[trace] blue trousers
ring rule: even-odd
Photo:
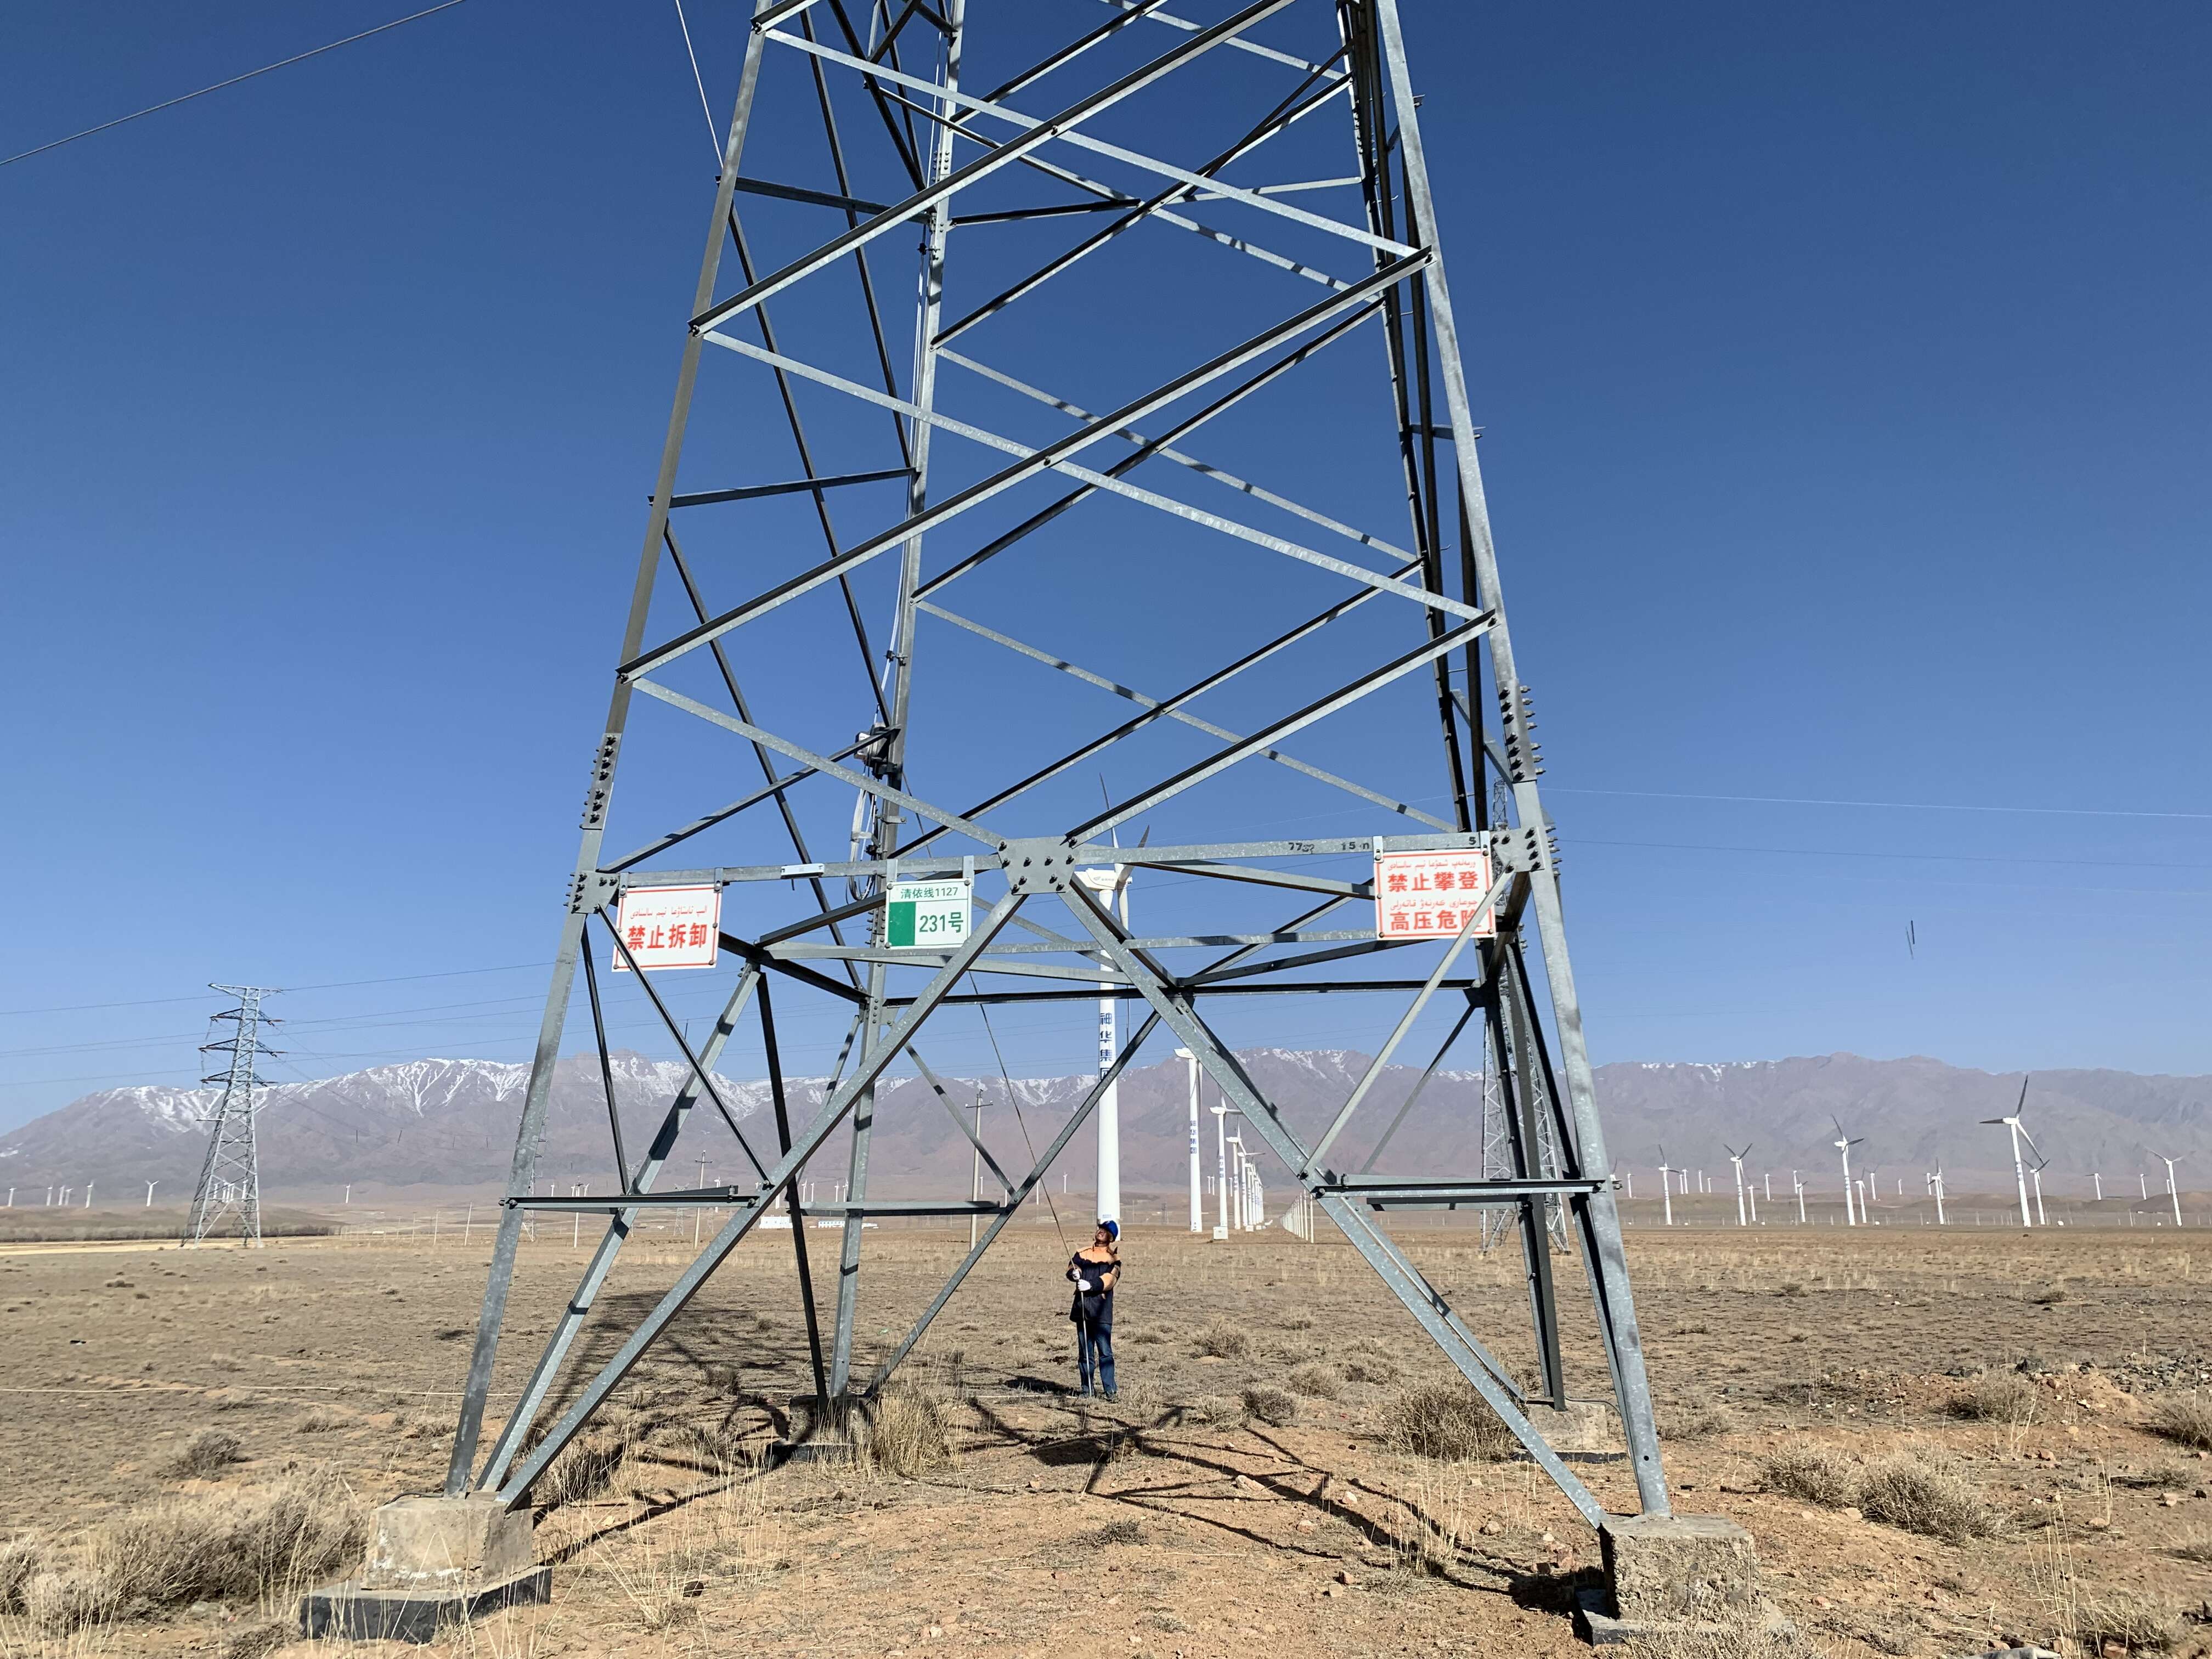
[[[1081,1387],[1086,1393],[1091,1389],[1095,1368],[1099,1385],[1107,1395],[1115,1393],[1115,1374],[1110,1328],[1079,1318],[1075,1322],[1079,1344],[1079,1367]]]

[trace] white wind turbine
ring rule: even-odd
[[[1670,1167],[1666,1161],[1663,1143],[1659,1146],[1660,1159],[1657,1168],[1662,1178],[1662,1188],[1665,1225],[1671,1228],[1673,1224],[1671,1202],[1672,1188],[1669,1181]]]
[[[2185,1159],[2187,1154],[2170,1158],[2154,1152],[2152,1156],[2158,1158],[2166,1166],[2166,1191],[2172,1207],[2174,1223],[2178,1229],[2183,1224],[2175,1174],[2175,1165]]]
[[[1724,1149],[1733,1167],[1740,1226],[1748,1226],[1746,1211],[1746,1196],[1743,1170],[1743,1160],[1750,1149],[1750,1143],[1740,1151],[1727,1146],[1724,1142]]]
[[[2030,1169],[2030,1176],[2033,1186],[2038,1225],[2048,1225],[2040,1183],[2041,1169],[2047,1167],[2048,1158],[2044,1158]]]
[[[2040,1159],[2041,1154],[2022,1124],[2021,1113],[2029,1080],[2024,1076],[2020,1097],[2013,1114],[2000,1117],[1980,1121],[1984,1125],[2003,1125],[2008,1128],[2022,1224],[2024,1227],[2033,1224],[2030,1213],[2028,1185],[2025,1164],[2021,1152],[2021,1141],[2026,1139],[2030,1149]]]
[[[1792,1169],[1791,1175],[1793,1194],[1796,1199],[1799,1218],[1801,1226],[1807,1224],[1805,1198],[1805,1188],[1798,1170]]]
[[[1940,1168],[1929,1176],[1929,1189],[1935,1202],[1936,1224],[1940,1226],[1946,1224],[1944,1207],[1945,1189],[1943,1170]]]
[[[1097,1219],[1119,1221],[1121,1183],[1118,1079],[1107,1085],[1097,1103]],[[1109,915],[1117,914],[1125,932],[1129,927],[1129,886],[1135,866],[1118,863],[1105,868],[1077,871],[1077,880],[1100,897]],[[1116,999],[1109,994],[1101,996],[1098,1005],[1098,1070],[1103,1074],[1111,1068],[1117,1054]],[[1139,845],[1149,840],[1148,826]],[[1118,848],[1118,831],[1115,833],[1112,843]],[[1102,794],[1106,793],[1104,781],[1101,778]]]
[[[1839,1119],[1831,1115],[1838,1133],[1838,1138],[1832,1144],[1839,1152],[1842,1161],[1844,1188],[1847,1225],[1858,1225],[1862,1218],[1854,1212],[1853,1191],[1849,1158],[1849,1146],[1863,1143],[1864,1138],[1850,1138],[1841,1124]]]

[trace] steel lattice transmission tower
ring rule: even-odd
[[[1406,45],[1395,0],[756,1],[683,342],[676,397],[600,736],[447,1486],[516,1504],[770,1212],[792,1218],[759,1248],[793,1250],[815,1397],[830,1415],[868,1403],[1146,1043],[1190,1049],[1266,1156],[1335,1227],[1593,1525],[1603,1511],[1544,1437],[1567,1392],[1545,1206],[1564,1206],[1645,1512],[1668,1502],[1566,942],[1528,694],[1509,637]],[[1034,1160],[975,1146],[996,1192],[927,1200],[872,1195],[868,1158],[886,1081],[973,1135],[940,1072],[948,1045],[978,1054],[990,1010],[1066,1018],[1073,1057],[1102,994],[1130,1007],[1118,1054]],[[624,985],[689,1070],[641,1154],[611,1107],[611,1196],[538,1197],[536,1162],[572,1000],[607,1056],[604,989]],[[1462,1173],[1386,1174],[1364,1103],[1428,1012],[1452,1023],[1425,1077],[1471,1027],[1492,1046],[1515,1121],[1547,1123],[1555,1170],[1522,1137],[1510,1168],[1483,1170],[1474,1123]],[[1394,1211],[1500,1205],[1523,1218],[1532,1332],[1479,1335],[1390,1233]],[[608,1228],[487,1449],[485,1414],[526,1212],[603,1213]],[[1272,1101],[1224,1040],[1223,1022],[1370,1019],[1373,1065],[1321,1122]],[[880,1346],[860,1340],[865,1217],[984,1218],[977,1243],[924,1306],[867,1316],[904,1334]],[[727,1218],[657,1302],[572,1367],[578,1335],[641,1215],[708,1203]],[[693,1120],[745,1161],[726,1187],[659,1187]],[[663,970],[719,945],[712,1030],[690,1043]],[[772,1112],[741,1123],[715,1073],[732,1042],[765,1071]],[[1137,934],[1077,874],[1136,866],[1146,896]],[[807,1248],[816,1218],[839,1228],[833,1308],[817,1308]],[[1413,862],[1434,855],[1437,906],[1401,910]],[[786,1075],[805,1032],[827,1077]],[[842,1198],[801,1205],[808,1166]]]
[[[183,1245],[191,1247],[223,1231],[233,1218],[240,1237],[251,1247],[262,1243],[256,1116],[262,1103],[256,1092],[268,1086],[257,1075],[257,1059],[278,1054],[259,1041],[260,1026],[281,1023],[261,1011],[262,998],[276,993],[273,988],[211,985],[210,988],[240,999],[238,1006],[214,1016],[216,1020],[237,1023],[233,1036],[203,1045],[202,1053],[228,1054],[228,1066],[202,1079],[204,1083],[222,1085],[222,1095],[206,1120],[210,1126],[208,1148],[182,1237]]]

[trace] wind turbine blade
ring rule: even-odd
[[[2039,1167],[2048,1161],[2044,1158],[2032,1136],[2022,1124],[2019,1129],[2019,1133],[2026,1142],[2031,1152],[2040,1161]]]
[[[1984,1125],[1991,1125],[2002,1126],[2008,1120],[2001,1117],[1992,1119],[1980,1120],[1979,1122]]]
[[[2016,1115],[2024,1103],[2028,1087],[2028,1074],[2024,1074],[2020,1097],[2015,1107]]]
[[[1853,1146],[1863,1144],[1866,1139],[1863,1137],[1851,1139],[1849,1144]]]

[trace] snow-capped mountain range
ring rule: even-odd
[[[1843,1054],[1769,1061],[1609,1064],[1596,1073],[1610,1155],[1616,1164],[1644,1170],[1659,1159],[1724,1173],[1723,1143],[1753,1142],[1753,1170],[1801,1168],[1822,1182],[1834,1162],[1832,1115],[1865,1140],[1853,1161],[1917,1190],[1922,1171],[1943,1166],[1953,1194],[2008,1187],[2004,1133],[1978,1121],[2011,1110],[2021,1080],[1920,1058],[1876,1060]],[[258,1121],[264,1188],[274,1195],[330,1200],[344,1188],[494,1192],[505,1180],[529,1075],[527,1065],[468,1059],[426,1059],[270,1088]],[[98,1091],[0,1138],[0,1185],[34,1201],[50,1183],[95,1184],[120,1200],[155,1180],[160,1200],[187,1195],[200,1166],[215,1091],[144,1086]],[[2026,1117],[2047,1158],[2046,1191],[2087,1194],[2094,1169],[2114,1194],[2158,1152],[2212,1152],[2212,1079],[2072,1070],[2033,1075]],[[983,1079],[941,1078],[945,1100],[918,1077],[887,1079],[877,1103],[870,1156],[876,1190],[884,1194],[965,1194],[972,1154],[945,1104],[969,1111],[981,1095],[987,1146],[1017,1176],[1042,1152],[1092,1082],[1080,1076],[1016,1079]],[[1133,1190],[1179,1188],[1188,1171],[1188,1073],[1180,1060],[1128,1071],[1120,1084],[1125,1185]],[[1439,1070],[1375,1167],[1386,1174],[1474,1173],[1479,1169],[1481,1077],[1471,1070]],[[605,1091],[595,1056],[579,1054],[556,1066],[538,1172],[543,1180],[609,1191],[613,1167]],[[1240,1050],[1241,1062],[1310,1143],[1367,1070],[1368,1056],[1350,1050]],[[631,1158],[638,1157],[686,1073],[682,1063],[621,1052],[613,1058],[614,1091]],[[661,1187],[697,1183],[747,1181],[751,1165],[710,1104],[696,1112]],[[1418,1067],[1389,1066],[1329,1161],[1357,1170],[1419,1076]],[[721,1099],[764,1162],[777,1144],[766,1080],[717,1078]],[[787,1081],[794,1127],[820,1107],[823,1079]],[[1092,1156],[1087,1133],[1073,1142],[1060,1163],[1078,1188],[1089,1184]],[[848,1146],[841,1134],[813,1166],[824,1181],[842,1177]],[[1214,1126],[1206,1110],[1199,1136],[1204,1169],[1214,1169]]]

